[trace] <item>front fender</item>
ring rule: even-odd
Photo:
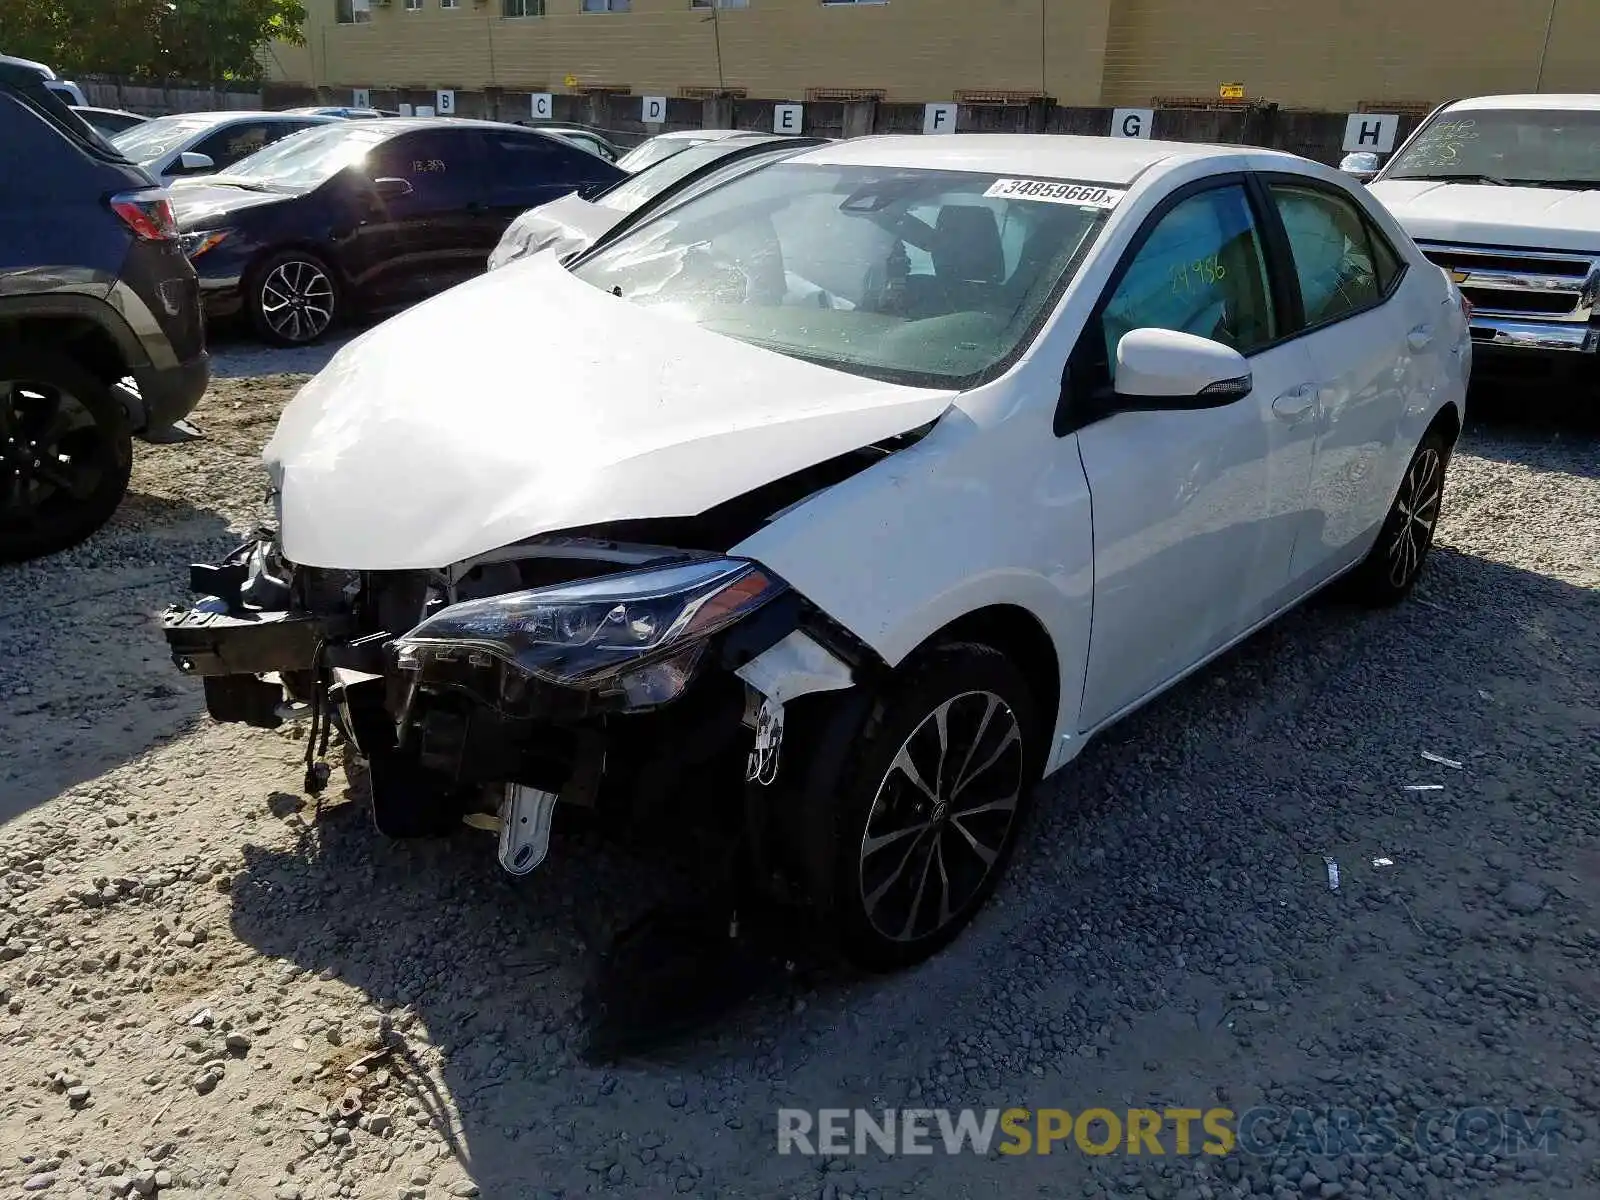
[[[1072,752],[1086,666],[1092,601],[1092,528],[1088,490],[1073,438],[1057,439],[1048,430],[1046,413],[1024,412],[981,431],[963,410],[953,408],[922,441],[806,501],[733,548],[733,553],[754,558],[776,572],[894,667],[934,634],[970,613],[1002,604],[1027,611],[1047,633],[1055,649],[1061,701],[1056,714],[1051,770]]]

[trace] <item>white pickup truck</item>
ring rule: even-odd
[[[1363,179],[1419,245],[1426,257],[1448,270],[1474,309],[1471,319],[1475,367],[1489,373],[1567,374],[1563,367],[1594,375],[1600,331],[1596,318],[1600,300],[1600,94],[1495,96],[1460,100],[1438,107],[1380,170],[1374,154],[1352,154],[1343,161],[1344,170]]]

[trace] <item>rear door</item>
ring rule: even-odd
[[[1292,586],[1301,591],[1359,558],[1392,502],[1390,454],[1405,411],[1420,381],[1437,378],[1425,359],[1437,338],[1429,320],[1437,318],[1419,296],[1420,281],[1408,278],[1403,258],[1364,214],[1358,201],[1335,187],[1307,177],[1274,174],[1263,179],[1285,232],[1301,297],[1306,342],[1318,387],[1317,432],[1306,526],[1297,539],[1291,566]]]
[[[484,255],[495,246],[507,225],[523,212],[590,185],[622,178],[622,171],[596,156],[558,139],[534,132],[509,129],[481,132],[486,160],[485,190],[481,198],[480,227]]]
[[[405,194],[369,199],[367,216],[354,238],[361,290],[380,302],[404,302],[441,291],[480,273],[493,238],[484,246],[484,170],[482,141],[474,129],[444,127],[407,132],[382,143],[367,156],[368,178],[403,180],[410,189]]]

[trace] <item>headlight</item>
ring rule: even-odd
[[[213,248],[229,236],[229,230],[219,230],[215,231],[195,231],[180,235],[180,245],[185,255],[192,260]]]
[[[485,667],[495,662],[512,670],[502,673],[501,698],[508,706],[518,698],[503,694],[519,675],[565,686],[622,695],[630,707],[643,707],[672,700],[688,685],[705,641],[785,591],[786,585],[746,559],[714,558],[462,602],[442,609],[396,641],[398,667],[409,670],[466,660]]]

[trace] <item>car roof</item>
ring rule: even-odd
[[[652,140],[715,140],[752,132],[748,130],[714,129],[696,129],[668,131],[655,135]]]
[[[54,70],[44,63],[9,55],[0,54],[0,65],[26,69],[39,74],[48,81],[58,81]]]
[[[159,120],[164,119],[188,122],[198,127],[224,124],[236,120],[278,119],[283,120],[310,120],[316,122],[334,122],[337,118],[315,115],[278,112],[263,110],[228,110],[220,111],[179,112],[152,119]]]
[[[1244,152],[1280,158],[1287,163],[1300,162],[1295,156],[1253,147],[1215,145],[1063,134],[969,134],[913,135],[902,134],[869,136],[830,142],[797,154],[790,162],[819,164],[955,170],[995,174],[1037,175],[1127,186],[1154,165],[1213,158],[1233,158]]]
[[[1450,111],[1503,110],[1508,109],[1539,110],[1571,110],[1600,111],[1600,94],[1581,93],[1577,94],[1519,94],[1473,97],[1455,101],[1448,106]]]

